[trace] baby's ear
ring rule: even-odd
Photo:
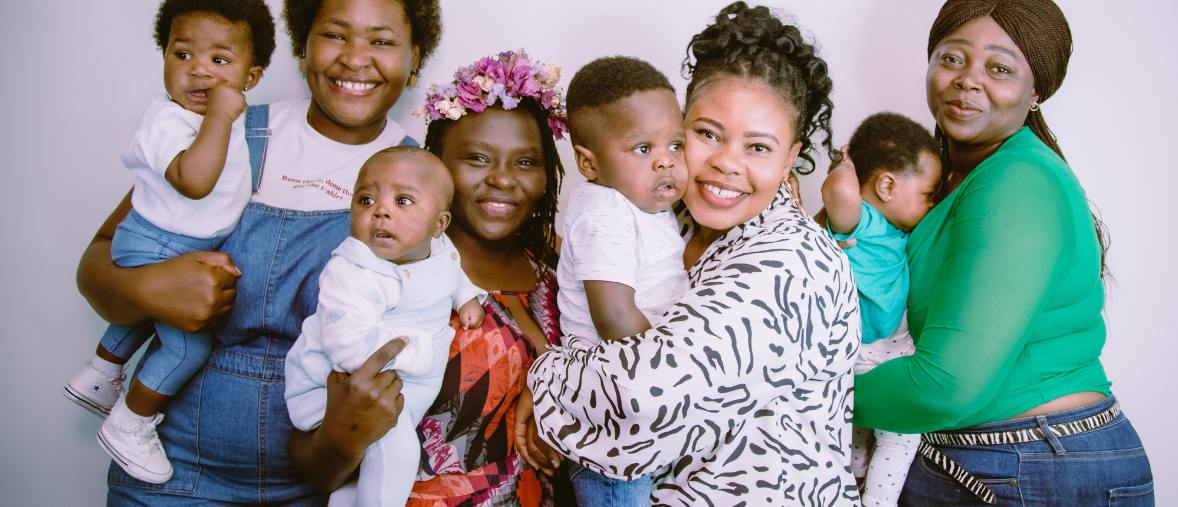
[[[443,211],[438,216],[435,230],[433,234],[433,238],[440,238],[450,223],[451,221],[451,213],[448,211]]]
[[[257,85],[265,70],[260,66],[252,66],[248,72],[246,80],[242,91],[248,91]]]
[[[894,173],[887,171],[883,171],[878,174],[874,188],[879,199],[885,202],[890,202],[894,196],[897,177]]]
[[[596,180],[595,156],[589,149],[581,145],[573,145],[577,169],[588,181]]]

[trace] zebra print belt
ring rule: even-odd
[[[1046,440],[1048,438],[1039,426],[1025,429],[983,433],[932,432],[922,435],[919,452],[942,469],[967,489],[989,504],[993,504],[997,501],[994,493],[989,488],[934,447],[935,445],[968,446],[1015,444]],[[1095,415],[1079,420],[1046,426],[1054,437],[1063,437],[1094,430],[1111,422],[1120,414],[1119,403],[1115,401],[1111,407]]]

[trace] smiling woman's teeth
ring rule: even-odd
[[[721,198],[728,199],[734,198],[740,196],[742,192],[721,189],[717,187],[710,185],[704,184],[703,187],[709,192]]]
[[[484,204],[491,208],[503,210],[509,207],[509,204],[505,203],[493,202],[487,202]]]
[[[376,85],[375,83],[370,83],[350,81],[332,80],[335,85],[350,90],[364,91],[373,89]]]

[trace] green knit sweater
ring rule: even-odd
[[[855,379],[855,425],[903,433],[918,433],[959,428],[1003,420],[1067,394],[1086,391],[1109,393],[1110,384],[1098,359],[1107,333],[1101,313],[1105,297],[1100,276],[1100,250],[1084,190],[1067,164],[1026,127],[1006,141],[1000,149],[976,167],[954,192],[933,209],[911,234],[907,247],[911,271],[908,317],[916,354],[892,360]]]

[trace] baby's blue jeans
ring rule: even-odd
[[[568,466],[570,479],[573,485],[578,505],[582,507],[649,507],[651,503],[651,495],[653,483],[652,475],[648,474],[630,481],[610,478],[570,461]]]
[[[191,334],[185,333],[158,321],[133,326],[109,326],[99,343],[112,354],[123,359],[129,359],[155,333],[159,339],[162,349],[149,357],[136,376],[144,386],[157,393],[170,396],[175,394],[184,383],[203,366],[211,353],[212,341],[210,333]],[[154,226],[133,210],[118,226],[111,245],[111,254],[114,262],[121,267],[137,267],[158,263],[192,251],[217,251],[228,235],[208,239],[194,238],[169,232]]]

